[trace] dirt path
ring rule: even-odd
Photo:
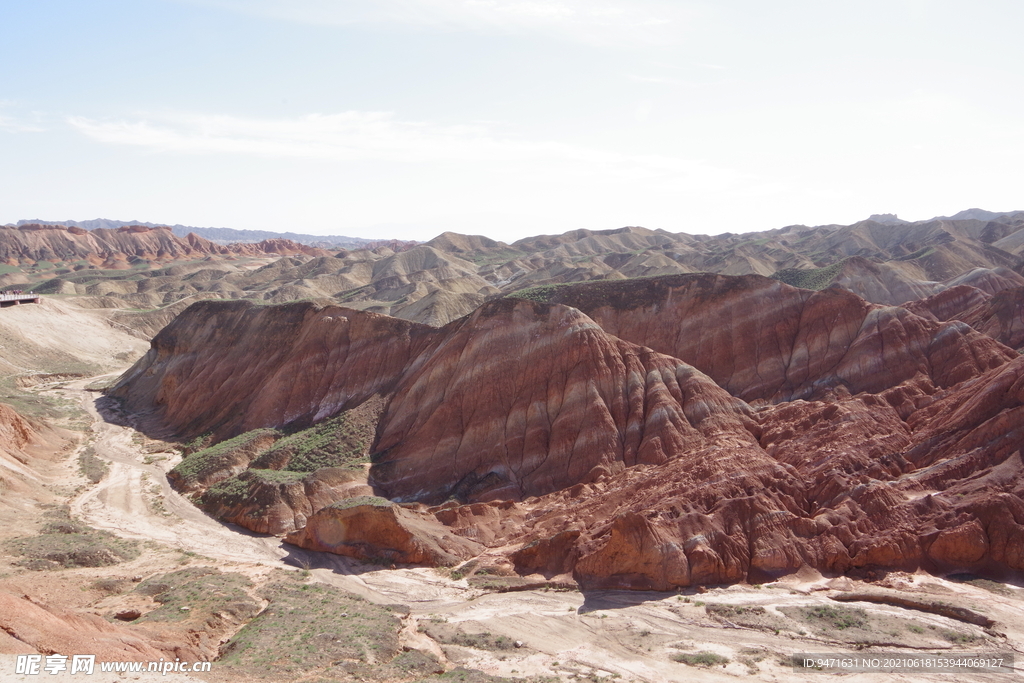
[[[63,384],[48,390],[79,402],[91,418],[92,446],[97,456],[109,463],[109,471],[104,478],[71,501],[71,512],[90,525],[127,538],[156,541],[181,550],[216,560],[235,563],[251,563],[289,569],[305,566],[323,567],[315,572],[319,579],[380,604],[397,603],[411,604],[426,603],[424,610],[464,601],[467,593],[477,594],[481,592],[461,589],[429,569],[408,569],[362,573],[362,566],[343,557],[325,556],[284,545],[279,538],[257,535],[237,526],[220,522],[206,515],[170,486],[165,473],[174,465],[172,460],[147,463],[145,456],[133,441],[134,430],[121,424],[110,406],[101,408],[105,400],[97,393],[86,391],[85,387],[101,378],[93,377]]]
[[[237,567],[239,563],[293,569],[308,567],[315,578],[380,604],[399,603],[411,608],[410,625],[423,633],[438,625],[468,633],[504,637],[506,643],[519,643],[519,647],[491,650],[430,642],[431,649],[443,653],[450,666],[461,665],[512,678],[528,675],[556,676],[558,680],[613,680],[651,683],[737,680],[805,681],[808,674],[795,673],[784,659],[795,652],[838,652],[850,647],[809,632],[775,632],[770,628],[745,628],[708,616],[703,603],[761,605],[774,617],[785,618],[780,609],[832,604],[824,591],[810,591],[815,578],[758,588],[734,586],[688,596],[630,592],[529,591],[510,593],[488,593],[469,587],[465,580],[453,581],[432,569],[371,570],[346,558],[310,552],[285,545],[278,538],[258,536],[206,516],[170,487],[165,476],[174,460],[149,462],[133,440],[134,429],[107,421],[117,417],[108,409],[97,408],[97,394],[83,390],[95,377],[45,389],[79,401],[92,419],[92,445],[97,455],[111,464],[107,476],[72,500],[72,512],[90,525],[130,538],[155,541]],[[1024,621],[1024,596],[999,602],[980,590],[976,597],[987,600],[1006,630]],[[713,652],[729,658],[728,663],[710,668],[689,667],[672,659],[693,652]],[[860,682],[932,680],[927,675],[850,674],[844,680]],[[948,628],[948,620],[932,615],[912,614],[924,628]],[[874,614],[906,615],[904,609],[864,604]],[[1021,634],[1013,633],[1000,649],[1016,648]],[[1007,681],[1005,673],[971,680]],[[936,649],[952,647],[936,642]]]

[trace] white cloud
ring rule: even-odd
[[[36,133],[41,132],[45,132],[46,129],[37,125],[25,123],[14,118],[5,116],[0,116],[0,130],[11,132],[31,132]]]
[[[638,40],[665,42],[687,25],[692,14],[682,1],[652,0],[377,0],[371,3],[360,0],[182,0],[196,4],[210,5],[245,13],[304,23],[335,25],[368,24],[397,24],[455,30],[517,32],[541,32],[590,43],[609,44],[631,43]]]
[[[76,130],[101,143],[142,147],[161,153],[232,155],[244,155],[283,159],[305,159],[344,162],[377,161],[407,163],[475,163],[493,166],[528,163],[531,169],[543,169],[552,173],[570,172],[578,177],[611,176],[625,180],[677,181],[720,187],[739,179],[734,171],[710,167],[698,161],[655,155],[633,155],[548,141],[532,141],[499,136],[484,124],[445,125],[397,120],[391,113],[350,111],[334,114],[313,114],[291,119],[256,119],[221,115],[179,114],[151,116],[137,120],[99,120],[71,116],[68,121]]]

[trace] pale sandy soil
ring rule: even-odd
[[[164,475],[175,463],[174,454],[154,452],[133,429],[106,421],[94,405],[99,394],[83,390],[92,377],[37,386],[36,390],[80,404],[92,423],[86,433],[98,457],[110,462],[110,472],[95,486],[85,483],[72,459],[42,473],[54,495],[70,501],[72,514],[94,527],[149,543],[139,559],[109,568],[17,573],[0,577],[0,589],[31,594],[55,603],[108,615],[125,597],[89,594],[88,584],[103,575],[150,575],[186,565],[209,565],[258,577],[276,568],[311,567],[313,579],[342,588],[378,603],[407,605],[411,611],[402,639],[410,647],[430,651],[451,667],[462,665],[496,675],[511,677],[545,675],[561,681],[606,679],[650,683],[748,680],[779,681],[819,680],[827,674],[797,673],[781,659],[794,653],[854,651],[848,642],[820,634],[781,611],[796,607],[839,604],[829,600],[830,587],[862,589],[864,584],[839,585],[814,574],[794,576],[763,587],[735,586],[673,594],[606,591],[588,592],[541,590],[492,594],[469,586],[465,579],[454,581],[442,571],[420,568],[381,570],[330,555],[316,555],[211,519],[170,488]],[[935,595],[976,609],[996,619],[993,635],[944,617],[906,609],[863,603],[842,605],[861,608],[879,619],[908,620],[923,631],[922,651],[1013,651],[1024,667],[1024,591],[1012,587],[1006,596],[924,575],[889,577],[890,587],[928,587]],[[116,356],[142,352],[123,331],[94,320],[86,329],[109,336],[105,342],[86,343],[88,362],[108,368],[125,365]],[[423,634],[434,625],[452,626],[468,634],[488,633],[521,642],[521,647],[493,651],[440,643]],[[194,681],[200,677],[147,674],[76,676],[16,676],[12,656],[0,656],[0,682],[53,680],[130,681]],[[763,607],[775,627],[748,628],[708,614],[703,603]],[[1016,680],[1020,674],[965,675],[847,674],[842,680],[856,682],[956,680],[995,681]],[[44,333],[41,309],[18,319],[48,341],[44,346],[71,356],[77,335],[69,335],[62,348],[52,330]],[[708,670],[672,661],[674,655],[710,651],[729,657],[731,663]],[[952,629],[978,639],[971,645],[955,645],[932,634]],[[11,327],[0,322],[0,336],[13,334]],[[877,643],[894,639],[880,631]],[[72,311],[64,321],[87,313]],[[0,537],[10,537],[16,530],[7,528]],[[50,315],[65,315],[58,306]]]

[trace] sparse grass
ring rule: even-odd
[[[95,449],[91,446],[87,446],[80,451],[79,456],[79,469],[82,475],[86,477],[93,484],[97,483],[103,479],[109,470],[109,465],[95,455]]]
[[[145,615],[142,620],[154,622],[179,621],[191,618],[205,620],[216,614],[227,614],[238,620],[251,619],[259,610],[260,603],[246,593],[252,584],[245,576],[235,573],[224,573],[208,567],[193,567],[150,578],[136,586],[135,592],[152,597],[161,607]]]
[[[969,644],[976,641],[980,638],[973,634],[949,630],[943,630],[938,633],[944,639],[955,644]]]
[[[515,649],[515,641],[505,636],[492,634],[488,632],[478,633],[468,633],[462,630],[458,625],[441,622],[428,621],[430,622],[421,622],[421,630],[434,640],[440,643],[493,651],[509,651]]]
[[[823,626],[844,630],[850,628],[865,628],[868,623],[868,615],[864,609],[857,608],[835,607],[825,605],[807,608],[805,612],[809,618]]]
[[[42,532],[36,536],[10,540],[5,544],[11,552],[24,558],[16,563],[32,570],[109,566],[138,557],[140,550],[136,542],[118,538],[109,532],[93,529],[82,523],[67,516],[66,508],[50,514],[53,520],[43,527]]]
[[[121,577],[105,577],[94,581],[91,587],[96,590],[111,595],[120,594],[125,592],[132,584],[131,580]]]
[[[762,615],[766,614],[766,610],[762,607],[758,606],[738,606],[723,604],[713,604],[705,606],[707,613],[728,618],[733,618],[744,615]]]
[[[269,603],[265,610],[241,629],[225,647],[220,662],[225,670],[259,679],[289,680],[330,666],[333,673],[349,680],[352,674],[366,679],[379,666],[393,661],[401,650],[398,639],[401,623],[397,615],[389,608],[373,604],[331,586],[300,583],[292,577],[279,575],[259,592]],[[351,671],[346,668],[350,662],[353,667]]]
[[[477,670],[469,669],[461,666],[442,674],[416,680],[415,683],[509,683],[514,680],[518,683],[545,683],[549,681],[556,683],[561,679],[546,677],[537,677],[509,679],[490,675]]]
[[[680,653],[672,656],[672,660],[690,666],[708,667],[724,665],[730,662],[729,658],[710,651],[702,651],[697,653]]]
[[[357,497],[347,498],[328,506],[333,509],[342,510],[362,505],[371,505],[379,507],[389,507],[394,504],[385,498],[374,496],[355,496]]]

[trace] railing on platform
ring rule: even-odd
[[[0,305],[7,304],[19,304],[24,302],[29,303],[38,303],[40,299],[40,295],[30,294],[8,294],[4,293],[0,295]]]

